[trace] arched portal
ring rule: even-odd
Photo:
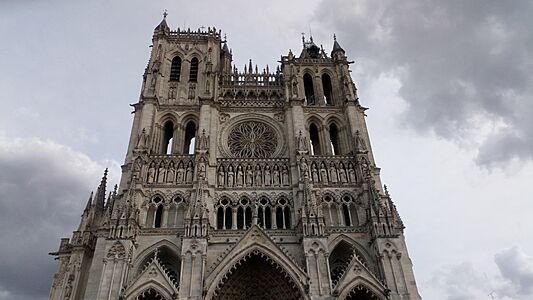
[[[343,299],[345,300],[380,300],[381,298],[377,296],[369,289],[361,285],[357,285],[356,287],[352,289],[350,293]]]
[[[258,300],[282,299],[289,300],[304,299],[297,285],[289,275],[283,271],[282,267],[259,252],[255,252],[241,261],[236,267],[229,272],[225,281],[220,283],[212,299],[221,300],[247,300],[251,299]]]

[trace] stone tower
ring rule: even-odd
[[[259,69],[250,62],[241,72],[232,65],[232,53],[221,33],[214,28],[203,30],[170,30],[165,19],[154,30],[151,56],[145,72],[139,102],[133,105],[134,119],[120,183],[110,194],[106,193],[107,169],[96,192],[89,198],[78,228],[70,239],[62,239],[58,251],[53,253],[60,263],[50,293],[50,299],[126,300],[181,299],[369,299],[420,300],[403,234],[404,226],[386,188],[381,185],[379,170],[375,163],[364,117],[365,108],[360,105],[344,51],[334,38],[331,54],[304,38],[302,53],[283,55],[277,68]]]

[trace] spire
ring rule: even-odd
[[[154,30],[155,31],[162,31],[163,33],[167,33],[171,30],[170,29],[167,24],[166,19],[166,18],[168,14],[166,8],[163,13],[163,19],[160,23]]]
[[[108,168],[106,168],[100,184],[97,189],[95,197],[96,210],[102,210],[104,209],[104,205],[106,194],[107,176],[108,172]]]
[[[252,59],[250,59],[249,62],[249,68],[248,66],[249,73],[252,73],[253,72]]]
[[[91,190],[91,193],[86,205],[85,210],[84,208],[84,213],[86,213],[91,209],[93,196],[93,192]]]
[[[336,35],[334,33],[334,42],[332,52],[332,54],[338,51],[346,52],[344,50],[337,41],[336,39]]]

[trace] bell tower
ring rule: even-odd
[[[162,21],[154,30],[151,53],[144,75],[139,101],[133,105],[134,116],[130,139],[119,185],[106,196],[107,170],[95,194],[91,194],[78,229],[71,238],[62,239],[59,250],[51,254],[59,257],[59,267],[53,282],[49,299],[134,300],[163,299],[365,299],[420,300],[403,234],[404,226],[386,188],[381,184],[379,170],[374,159],[364,117],[366,108],[361,106],[349,70],[350,62],[335,36],[330,54],[305,37],[299,57],[291,52],[282,56],[278,66],[260,68],[250,60],[243,70],[237,69],[232,63],[233,53],[219,30],[212,28],[170,30],[165,14]]]

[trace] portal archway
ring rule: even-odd
[[[244,258],[226,275],[226,279],[218,285],[212,299],[221,300],[247,300],[251,299],[258,300],[284,299],[289,300],[296,300],[305,299],[298,286],[288,274],[275,262],[260,252],[254,251],[251,255]]]

